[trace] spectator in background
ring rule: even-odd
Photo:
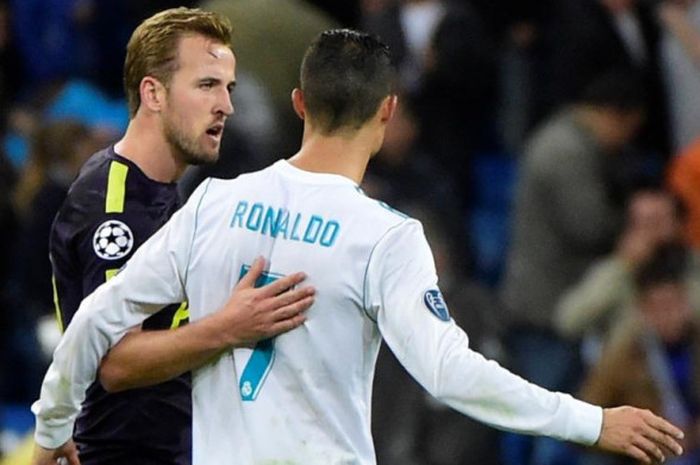
[[[13,249],[7,255],[13,259],[8,287],[11,291],[9,308],[16,309],[7,313],[9,332],[8,346],[5,350],[7,363],[14,374],[12,383],[6,387],[4,399],[10,399],[16,402],[31,402],[36,395],[45,363],[35,336],[36,326],[41,316],[52,315],[53,305],[48,239],[53,219],[67,193],[70,184],[77,174],[80,167],[94,149],[89,129],[79,124],[67,120],[47,124],[40,128],[33,138],[30,158],[19,178],[13,197],[13,204],[18,220],[17,235],[12,239]]]
[[[685,430],[684,456],[669,460],[670,465],[695,465],[700,463],[700,328],[696,313],[691,310],[686,280],[689,254],[684,247],[672,243],[658,248],[636,272],[635,280],[639,293],[635,303],[637,318],[628,321],[605,349],[602,357],[584,384],[582,395],[584,399],[606,406],[624,403],[647,409],[671,419]],[[634,463],[630,460],[614,459],[602,463]]]
[[[376,156],[371,160],[362,188],[372,197],[393,205],[419,202],[431,210],[443,213],[443,217],[457,219],[455,213],[459,211],[459,200],[458,191],[451,179],[450,174],[437,165],[432,154],[419,146],[421,123],[414,113],[407,98],[400,98],[401,102],[387,126],[383,146]],[[449,224],[450,231],[454,232],[454,224]]]
[[[529,141],[522,164],[515,202],[513,234],[503,288],[503,300],[510,314],[511,333],[508,338],[513,357],[513,370],[524,377],[550,389],[569,391],[574,387],[579,371],[578,351],[574,345],[558,336],[554,328],[554,315],[557,303],[566,290],[578,281],[592,262],[610,252],[618,234],[622,208],[611,199],[609,188],[609,169],[613,158],[635,137],[644,117],[644,93],[641,87],[623,73],[611,72],[599,77],[589,85],[582,100],[553,117],[534,133]],[[520,465],[530,463],[526,457],[519,457]],[[514,444],[513,448],[528,447]]]
[[[649,111],[648,123],[640,135],[640,142],[644,148],[665,156],[669,153],[667,113],[665,91],[661,75],[657,50],[659,32],[654,9],[644,0],[558,0],[552,5],[550,26],[546,38],[547,57],[542,69],[545,74],[543,85],[546,92],[541,94],[546,100],[542,102],[544,114],[549,114],[579,98],[589,82],[597,76],[611,68],[627,68],[631,74],[639,73],[646,88],[645,103]]]
[[[39,87],[72,76],[86,77],[96,64],[96,45],[90,29],[91,10],[94,6],[92,0],[10,0],[14,29],[18,49],[27,72],[23,81],[26,90]]]
[[[362,29],[379,36],[385,41],[392,51],[392,59],[398,70],[399,76],[399,86],[408,92],[414,92],[421,86],[429,59],[429,50],[436,31],[446,14],[447,7],[443,0],[388,0],[381,2],[363,2],[363,15],[360,21]]]
[[[683,151],[678,156],[673,158],[669,166],[667,177],[667,183],[670,190],[681,199],[688,210],[684,227],[684,234],[691,247],[697,250],[700,249],[700,137]]]
[[[254,165],[257,169],[288,153],[296,151],[302,128],[290,104],[291,90],[299,84],[299,66],[307,46],[318,33],[336,26],[334,21],[325,13],[304,0],[207,0],[202,2],[201,8],[222,14],[234,24],[233,39],[238,59],[237,67],[238,81],[236,92],[237,117],[232,123],[241,125],[251,137],[251,142],[262,141],[251,147],[252,152],[259,155]],[[271,112],[273,121],[257,118],[262,112]],[[255,100],[251,105],[246,106],[250,100]]]
[[[496,106],[495,51],[491,39],[482,26],[482,21],[474,9],[453,7],[445,13],[444,18],[438,25],[431,42],[424,79],[414,98],[416,114],[421,115],[421,134],[420,145],[434,155],[434,159],[443,170],[450,174],[454,183],[460,190],[459,194],[462,210],[468,211],[473,197],[472,160],[475,152],[493,149],[494,120]]]
[[[633,195],[628,208],[626,225],[614,253],[596,262],[587,272],[584,278],[570,289],[559,301],[556,317],[557,329],[566,337],[577,338],[588,335],[596,339],[601,335],[604,342],[611,330],[632,314],[638,290],[635,285],[634,275],[660,248],[671,243],[681,244],[684,210],[680,201],[664,190],[646,190]],[[687,267],[686,284],[693,307],[700,309],[700,260],[693,254],[689,254]]]
[[[700,136],[700,2],[693,0],[663,0],[658,7],[658,14],[662,27],[662,40],[660,45],[661,63],[668,92],[670,124],[673,150],[677,151],[683,149]]]
[[[21,301],[25,310],[32,309],[35,318],[53,311],[53,300],[51,286],[51,269],[49,261],[48,239],[52,222],[81,166],[96,149],[96,143],[89,128],[79,123],[68,120],[59,121],[44,124],[33,137],[30,158],[20,176],[14,195],[14,205],[19,221],[19,234],[14,252],[17,258],[15,262],[22,296]]]

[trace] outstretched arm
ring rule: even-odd
[[[368,279],[367,313],[374,316],[385,341],[403,365],[433,396],[466,415],[498,428],[521,433],[542,435],[599,447],[612,452],[623,453],[642,460],[661,459],[666,452],[681,453],[677,438],[682,437],[682,432],[667,422],[645,411],[629,407],[605,410],[562,393],[550,392],[523,379],[469,348],[467,335],[452,321],[438,288],[433,259],[419,223],[410,221],[385,236],[375,248],[373,256],[382,258],[369,263]]]
[[[99,374],[100,383],[107,391],[112,392],[155,384],[166,381],[205,364],[229,348],[245,346],[290,330],[302,324],[305,319],[303,312],[313,303],[314,289],[309,287],[291,289],[305,278],[304,273],[296,273],[259,288],[254,288],[256,279],[263,273],[265,262],[260,258],[255,261],[250,270],[237,284],[229,301],[217,312],[197,321],[173,330],[142,331],[136,330],[129,333],[112,349],[102,361]]]

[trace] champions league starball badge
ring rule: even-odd
[[[93,247],[97,256],[106,260],[116,260],[127,256],[133,248],[134,238],[132,231],[125,223],[117,220],[108,220],[101,224],[97,229],[93,237]]]
[[[430,289],[425,292],[424,297],[424,303],[430,312],[442,321],[450,321],[450,317],[448,309],[441,292],[437,289]]]

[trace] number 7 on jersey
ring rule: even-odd
[[[270,338],[258,342],[253,351],[250,358],[246,364],[240,377],[239,388],[241,395],[242,401],[254,401],[256,398],[271,368],[274,361],[274,338]],[[255,283],[255,287],[261,287],[271,283],[284,276],[282,275],[269,272],[263,272],[257,279]],[[250,269],[250,265],[242,265],[239,280],[243,278]]]

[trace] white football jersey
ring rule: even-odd
[[[193,321],[219,309],[228,299],[232,289],[258,255],[266,258],[270,267],[259,281],[260,285],[295,271],[307,272],[307,283],[318,290],[303,326],[249,349],[235,349],[193,373],[193,465],[230,464],[347,465],[376,463],[370,430],[372,379],[381,337],[413,377],[437,398],[465,414],[502,429],[546,435],[588,444],[597,441],[602,421],[602,410],[563,394],[548,392],[519,378],[468,348],[468,337],[455,324],[440,293],[432,255],[419,222],[365,196],[354,182],[342,176],[301,171],[283,160],[266,169],[231,180],[208,180],[196,191],[185,206],[133,256],[125,269],[84,301],[57,350],[34,409],[37,419],[37,442],[53,448],[68,439],[85,390],[94,379],[101,358],[126,332],[164,304],[188,300]]]

